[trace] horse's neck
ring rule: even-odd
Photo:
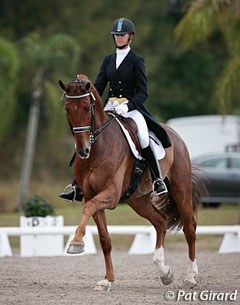
[[[108,119],[108,117],[103,108],[103,104],[101,98],[98,93],[96,89],[94,87],[93,93],[96,100],[95,101],[95,123],[97,128],[101,127]]]

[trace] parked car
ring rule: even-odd
[[[228,152],[224,153],[211,154],[203,155],[192,160],[192,164],[196,164],[201,170],[201,173],[206,180],[206,186],[208,191],[208,195],[202,198],[203,206],[217,207],[222,203],[240,203],[240,153],[234,152]]]

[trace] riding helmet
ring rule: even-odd
[[[134,23],[130,20],[126,18],[118,18],[113,22],[111,34],[113,35],[120,34],[135,34],[135,28]]]

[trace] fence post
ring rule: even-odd
[[[145,230],[148,232],[144,233],[136,233],[135,237],[131,246],[129,250],[128,254],[132,255],[133,254],[150,254],[154,253],[155,248],[156,244],[156,233],[154,228],[153,227],[149,227],[149,228]]]
[[[237,233],[225,233],[224,236],[223,240],[219,249],[219,253],[239,253],[240,251],[240,234],[239,232]]]
[[[8,237],[6,232],[1,232],[0,230],[0,257],[8,256],[12,256],[13,255],[12,252]]]

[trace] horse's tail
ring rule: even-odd
[[[192,165],[192,199],[193,211],[196,218],[197,214],[197,211],[198,207],[201,202],[201,198],[204,196],[207,196],[208,193],[206,185],[207,181],[203,178],[202,171],[196,166]]]
[[[205,182],[200,173],[200,171],[197,167],[193,166],[192,167],[192,201],[193,215],[196,220],[197,216],[197,210],[199,205],[201,201],[202,196],[207,194],[207,190],[205,184]],[[166,207],[166,212],[168,216],[168,229],[173,230],[173,229],[178,230],[182,229],[183,224],[177,205],[174,199],[171,195],[171,190],[169,193],[169,201]],[[170,187],[170,185],[167,186]]]

